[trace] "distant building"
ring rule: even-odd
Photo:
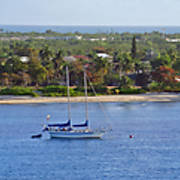
[[[73,57],[77,59],[81,59],[87,61],[89,60],[89,57],[82,55],[74,55]]]
[[[175,77],[175,80],[178,82],[180,82],[180,76],[176,76],[178,77]]]
[[[97,53],[97,56],[102,58],[106,58],[111,59],[114,58],[108,54],[104,53]]]
[[[99,41],[106,41],[108,39],[105,37],[101,37],[103,38],[85,38],[82,40],[92,41],[90,42]]]
[[[77,40],[82,40],[82,36],[75,36]]]
[[[34,37],[34,39],[44,40],[46,38],[43,36],[36,36],[38,37]]]
[[[166,41],[169,42],[180,42],[180,39],[172,39],[166,38]]]
[[[53,36],[51,37],[45,37],[46,40],[74,40],[72,39],[76,40],[80,40],[83,38],[80,36]]]
[[[64,61],[71,62],[73,62],[77,60],[74,56],[66,56],[62,59],[64,59]]]
[[[21,62],[25,63],[29,62],[30,58],[27,56],[21,56],[20,59]]]

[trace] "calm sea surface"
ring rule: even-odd
[[[6,33],[6,31],[11,32],[32,32],[32,31],[41,33],[46,31],[46,30],[50,29],[57,32],[66,33],[70,32],[91,33],[122,33],[126,32],[133,33],[143,33],[147,32],[149,33],[155,31],[171,34],[176,33],[180,33],[180,26],[33,26],[15,25],[0,25],[0,29],[1,27]]]
[[[104,108],[111,118],[110,123],[112,127],[112,132],[107,133],[103,140],[64,140],[50,139],[46,133],[41,139],[30,139],[31,135],[38,133],[41,128],[47,114],[51,114],[51,121],[55,122],[59,120],[65,121],[67,112],[67,104],[57,103],[59,104],[42,104],[20,105],[0,105],[0,180],[87,180],[96,179],[101,180],[105,179],[110,180],[165,180],[180,179],[180,118],[179,114],[180,110],[180,103],[175,102],[169,103],[105,103]],[[104,118],[102,111],[97,103],[89,103],[89,114],[92,126],[96,128],[109,123]],[[72,114],[74,122],[79,122],[84,119],[84,105],[80,103],[72,103]],[[133,134],[134,138],[130,139],[128,135]]]

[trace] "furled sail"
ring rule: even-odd
[[[67,123],[58,123],[52,124],[48,124],[48,127],[60,127],[58,128],[66,127],[70,126],[70,121],[69,119]]]
[[[85,123],[80,124],[76,124],[72,126],[74,127],[88,127],[88,120],[86,120]]]

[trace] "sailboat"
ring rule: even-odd
[[[68,111],[68,121],[63,123],[59,123],[49,124],[45,125],[43,131],[47,131],[49,134],[51,138],[58,138],[77,139],[85,139],[83,138],[95,139],[102,138],[105,132],[103,130],[99,130],[93,131],[90,127],[90,123],[88,117],[88,107],[87,88],[87,77],[85,69],[84,72],[84,80],[85,98],[85,104],[86,118],[85,122],[84,122],[80,124],[72,124],[71,115],[70,97],[69,86],[69,73],[68,66],[66,66],[66,81],[67,87]],[[49,117],[48,118],[49,120]]]

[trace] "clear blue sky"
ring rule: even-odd
[[[175,25],[180,26],[180,0],[0,0],[0,24],[6,24],[29,25]]]

